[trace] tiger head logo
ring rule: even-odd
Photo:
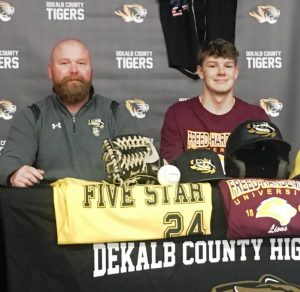
[[[211,159],[205,158],[198,158],[196,159],[192,159],[190,162],[190,168],[194,170],[198,171],[202,173],[214,174],[216,171],[216,167],[211,161]]]
[[[276,136],[277,134],[275,129],[267,122],[253,122],[246,125],[249,133],[251,134],[260,135],[265,137],[272,138]]]
[[[145,103],[146,102],[142,100],[137,98],[132,98],[134,99],[126,100],[125,105],[128,110],[131,114],[132,116],[140,119],[145,118],[146,114],[147,113],[149,109],[149,105]]]
[[[10,21],[13,14],[14,14],[15,10],[15,8],[8,3],[0,1],[0,20],[2,20],[4,22]]]
[[[125,22],[129,22],[142,23],[144,20],[147,14],[147,10],[142,6],[138,4],[132,3],[134,4],[127,4],[123,5],[123,11],[119,10],[117,10],[116,9],[115,14],[121,17]]]
[[[254,10],[249,12],[249,15],[253,17],[260,23],[264,23],[266,22],[270,24],[275,24],[277,21],[280,15],[280,10],[278,10],[275,6],[271,5],[260,5],[262,6],[257,6],[257,11]]]
[[[296,292],[300,292],[300,286],[294,284],[288,283],[277,277],[273,275],[267,275],[262,276],[258,281],[243,281],[225,284],[214,287],[210,292],[243,292],[258,291],[267,292],[276,291],[289,292],[287,291]]]
[[[13,118],[13,115],[16,111],[16,106],[14,105],[9,101],[4,99],[1,99],[0,102],[0,119],[9,120]]]
[[[267,98],[260,99],[260,105],[265,111],[269,116],[274,117],[278,117],[283,107],[283,104],[278,100],[271,97]]]

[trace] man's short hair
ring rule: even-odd
[[[230,42],[226,40],[220,38],[209,42],[203,45],[199,51],[197,57],[198,63],[201,67],[206,58],[210,56],[217,57],[226,58],[234,60],[235,64],[237,64],[238,56],[239,56],[239,52],[233,43]]]

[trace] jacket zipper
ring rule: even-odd
[[[72,117],[73,127],[73,133],[77,132],[76,131],[76,126],[75,122],[76,124],[76,120],[75,116]]]

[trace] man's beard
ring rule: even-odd
[[[59,96],[63,103],[65,103],[71,105],[75,104],[82,101],[88,97],[90,92],[91,86],[91,81],[88,81],[83,78],[79,76],[69,76],[64,78],[61,82],[57,83],[58,82],[53,82],[54,89],[55,93]]]

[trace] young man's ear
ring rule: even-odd
[[[203,79],[203,74],[202,67],[199,65],[197,65],[197,71],[196,72],[199,78],[202,79]]]
[[[240,67],[236,66],[235,79],[237,79],[239,74],[239,68]]]

